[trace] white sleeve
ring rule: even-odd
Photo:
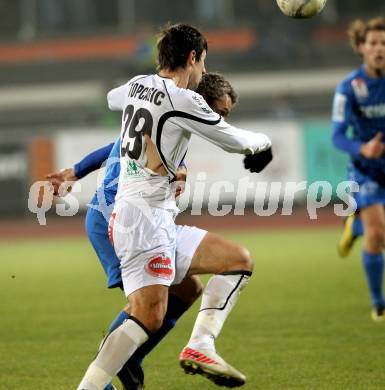
[[[181,112],[174,119],[184,130],[197,135],[215,145],[230,153],[251,154],[258,153],[271,147],[271,140],[264,134],[241,129],[233,126],[224,121],[219,114],[214,113],[202,97],[198,94],[192,93],[186,104],[188,104],[188,108],[185,112]]]
[[[108,92],[107,96],[108,106],[110,110],[115,111],[122,111],[124,107],[125,94],[126,88],[126,84],[115,88]]]

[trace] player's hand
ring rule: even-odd
[[[185,188],[185,184],[187,179],[187,169],[184,167],[180,167],[177,169],[176,176],[175,197],[181,196],[180,195],[184,192]]]
[[[379,158],[384,154],[385,150],[385,145],[382,141],[383,133],[379,132],[378,132],[371,140],[366,143],[363,144],[360,149],[360,154],[365,157],[369,159],[375,159]]]
[[[75,175],[73,168],[67,168],[57,172],[51,173],[46,176],[46,179],[52,184],[54,195],[63,197],[69,193],[72,189],[73,184],[79,179]]]
[[[254,172],[258,173],[262,171],[272,160],[273,158],[272,149],[271,147],[259,153],[246,155],[243,161],[245,169],[249,170],[250,172]]]

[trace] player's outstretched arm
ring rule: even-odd
[[[53,187],[54,195],[60,196],[64,196],[71,191],[74,182],[86,176],[90,173],[100,168],[105,160],[107,159],[114,145],[114,142],[89,154],[71,168],[66,168],[59,171],[48,174],[45,178],[49,180]],[[119,138],[118,140],[115,142],[119,142]]]
[[[224,150],[230,153],[237,153],[246,155],[258,153],[266,150],[270,148],[272,144],[268,136],[262,133],[256,133],[238,128],[230,125],[221,118],[218,123],[201,123],[190,120],[189,128],[191,132],[203,138]]]
[[[75,175],[78,179],[80,179],[86,176],[90,173],[100,168],[104,162],[110,154],[115,144],[111,143],[103,147],[92,152],[86,156],[80,161],[74,165],[74,169]],[[119,142],[119,139],[114,143]]]
[[[187,96],[186,106],[190,110],[187,112],[181,112],[176,115],[180,116],[174,119],[182,122],[182,126],[185,130],[197,135],[213,144],[230,153],[237,153],[246,155],[258,153],[266,150],[270,148],[272,144],[270,139],[265,134],[259,133],[255,133],[250,131],[237,128],[229,124],[219,115],[210,108],[202,96],[190,92]]]

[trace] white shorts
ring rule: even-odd
[[[174,213],[164,209],[147,207],[142,209],[130,204],[113,212],[110,223],[110,236],[120,263],[123,285],[126,297],[141,287],[159,284],[168,286],[181,283],[185,277],[191,263],[192,257],[207,231],[194,227],[174,225]]]

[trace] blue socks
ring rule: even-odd
[[[352,228],[352,232],[355,237],[362,236],[363,234],[363,225],[361,219],[359,215],[356,215],[353,222]]]
[[[363,264],[366,274],[371,297],[372,305],[375,306],[384,304],[384,301],[382,293],[382,288],[384,265],[384,260],[383,253],[375,254],[370,254],[363,250],[362,256]]]

